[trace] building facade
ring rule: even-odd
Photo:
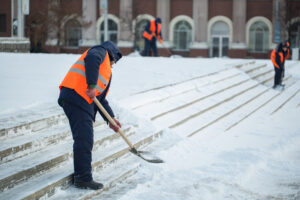
[[[147,21],[159,16],[162,20],[162,28],[163,44],[158,44],[158,51],[160,56],[167,56],[171,53],[188,57],[220,57],[243,58],[268,58],[270,52],[278,42],[288,39],[293,47],[300,47],[300,0],[294,0],[108,0],[107,11],[108,23],[108,39],[114,41],[126,55],[136,50],[142,51],[144,47],[144,42],[141,36]],[[62,52],[81,53],[87,48],[104,41],[104,18],[101,0],[30,0],[30,12],[25,18],[25,36],[30,39],[31,51]],[[12,2],[17,0],[5,0],[4,6],[0,10],[0,36],[7,36],[12,35],[14,19],[9,11]]]

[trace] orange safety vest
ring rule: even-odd
[[[276,49],[274,49],[271,54],[271,60],[275,67],[279,69],[280,69],[280,68],[277,62],[276,61],[276,53],[277,53]],[[283,63],[284,59],[283,53],[281,52],[278,53],[278,54],[280,57],[280,62]]]
[[[157,26],[157,35],[155,35],[156,30],[155,21],[156,20],[151,20],[150,23],[150,28],[149,28],[151,32],[151,34],[150,34],[146,31],[144,31],[143,36],[145,38],[149,40],[152,40],[153,36],[157,37],[158,35],[158,38],[161,30],[161,24],[158,23]]]
[[[67,74],[62,82],[59,87],[60,89],[63,87],[69,88],[74,90],[90,104],[94,101],[88,97],[85,92],[86,92],[87,88],[87,84],[85,72],[85,65],[84,58],[86,57],[88,50],[81,55],[81,56],[71,67]],[[100,95],[106,88],[110,80],[111,76],[111,66],[109,56],[107,52],[104,60],[99,66],[99,71],[98,80],[95,88],[96,90],[96,96]]]

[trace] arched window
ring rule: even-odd
[[[136,40],[136,47],[138,51],[140,51],[144,49],[144,37],[143,39],[142,35],[145,29],[145,27],[149,21],[150,20],[144,19],[143,19],[138,22],[137,23],[135,32],[136,36],[135,34]]]
[[[211,30],[212,35],[221,36],[229,36],[229,27],[226,23],[222,21],[217,21],[219,22],[215,22],[212,27],[212,32]]]
[[[228,55],[229,41],[230,32],[228,24],[222,21],[217,21],[212,25],[211,32],[211,42],[210,55],[213,57],[223,57]]]
[[[174,49],[176,50],[185,51],[189,49],[190,44],[192,40],[192,28],[190,24],[186,21],[180,21],[176,23],[174,27]]]
[[[261,21],[256,21],[258,22],[254,22],[250,27],[249,32],[249,50],[255,52],[264,52],[268,50],[269,48],[269,29],[266,23],[265,23]]]
[[[79,22],[77,20],[71,19],[65,25],[65,45],[69,47],[77,47],[79,46],[79,42],[82,38],[81,26]]]
[[[297,22],[293,24],[292,25],[290,29],[290,36],[291,48],[300,48],[300,21]]]
[[[117,23],[113,20],[112,19],[108,19],[108,40],[109,40],[117,44],[118,38],[118,27]],[[101,43],[104,42],[104,22],[103,20],[100,26],[100,41]]]

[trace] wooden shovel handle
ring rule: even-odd
[[[128,139],[125,135],[125,133],[123,131],[116,123],[109,114],[98,100],[95,96],[93,100],[95,102],[98,107],[108,120],[113,126],[119,127],[118,132],[126,142],[132,150],[133,148],[134,150],[134,146],[133,145]]]

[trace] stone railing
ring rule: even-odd
[[[30,42],[28,38],[23,38],[5,37],[0,37],[0,52],[29,52],[30,50]]]

